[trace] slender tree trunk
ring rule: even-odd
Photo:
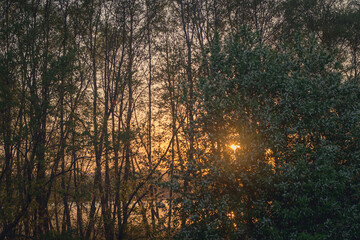
[[[173,138],[171,140],[171,160],[169,174],[170,187],[169,192],[169,201],[168,222],[168,239],[171,239],[171,234],[172,216],[173,190],[172,186],[173,182],[173,174],[175,159],[175,135],[177,134],[176,127],[176,118],[175,97],[175,83],[171,75],[170,65],[169,60],[169,53],[168,40],[167,38],[166,45],[166,61],[167,69],[166,67],[167,74],[168,88],[170,101],[172,125],[172,134]]]
[[[66,143],[64,127],[64,99],[65,77],[67,73],[63,71],[62,76],[60,87],[60,148],[61,170],[62,170],[61,179],[62,197],[64,208],[64,216],[65,222],[63,222],[62,231],[70,230],[71,228],[70,210],[69,209],[68,199],[66,187],[65,164],[65,147]],[[66,6],[63,22],[64,26],[63,51],[63,58],[67,54],[66,50],[67,44],[67,30],[68,32],[67,25],[67,8]]]
[[[129,60],[127,74],[128,78],[128,107],[126,119],[126,136],[124,149],[125,153],[125,162],[123,180],[124,189],[123,194],[123,209],[122,214],[123,216],[121,229],[119,229],[119,239],[124,239],[127,233],[128,215],[128,205],[126,204],[126,200],[128,196],[129,189],[128,183],[130,175],[131,160],[130,157],[131,150],[130,146],[131,142],[131,125],[133,98],[133,78],[132,80],[133,75],[132,71],[133,57],[133,24],[134,10],[131,2],[129,7],[130,13],[130,18],[129,25],[130,23],[128,50],[128,54]]]
[[[185,10],[185,8],[183,0],[180,0],[180,10],[183,32],[184,32],[187,51],[187,61],[186,65],[187,81],[188,86],[187,90],[188,92],[188,96],[186,106],[187,113],[189,126],[188,129],[189,144],[188,159],[189,163],[194,163],[194,124],[193,108],[194,100],[193,102],[194,95],[193,91],[194,86],[192,74],[192,41],[193,33],[190,33],[190,21],[189,16],[185,16],[186,13],[190,14],[190,7],[188,2]],[[184,178],[184,193],[186,196],[189,186],[190,172],[186,170]],[[181,223],[183,227],[186,221],[186,217],[184,214],[181,218]]]
[[[49,222],[47,206],[47,198],[48,194],[45,190],[44,182],[45,184],[46,163],[45,154],[46,142],[47,120],[48,116],[49,94],[49,89],[50,83],[47,75],[48,68],[49,38],[50,24],[49,17],[51,4],[51,0],[47,0],[45,4],[44,13],[44,51],[42,71],[41,96],[41,104],[39,109],[40,111],[38,114],[39,123],[38,147],[36,148],[37,168],[37,172],[36,181],[41,189],[39,194],[37,195],[36,200],[38,204],[38,220],[37,229],[39,236],[49,231]]]
[[[153,167],[152,158],[152,59],[151,38],[151,34],[150,23],[151,25],[150,8],[149,1],[146,1],[147,9],[146,16],[147,14],[147,27],[148,49],[148,57],[149,55],[148,64],[149,68],[148,89],[148,148],[147,152],[148,156],[148,160],[150,168],[150,172],[152,172],[152,165]],[[153,231],[155,230],[156,226],[156,221],[155,217],[158,216],[157,210],[155,206],[154,205],[154,200],[156,203],[156,191],[155,186],[150,183],[150,200],[151,222]],[[147,236],[148,238],[151,236]]]
[[[4,79],[4,92],[7,96],[6,97],[10,104],[7,104],[3,107],[1,109],[2,132],[4,141],[4,146],[3,144],[5,154],[5,158],[4,167],[0,175],[0,182],[5,175],[5,187],[8,199],[12,195],[11,191],[12,177],[12,126],[12,106],[11,102],[13,101],[12,97],[12,93],[11,86],[12,88],[11,80],[11,76],[8,59],[9,60],[10,48],[9,31],[8,29],[6,32],[6,52],[7,56],[5,60],[5,65],[6,67]],[[9,1],[7,0],[5,4],[6,4],[5,9],[6,9],[5,14],[6,28],[9,29]]]
[[[120,230],[122,227],[122,205],[121,207],[122,200],[122,196],[120,196],[121,190],[121,178],[123,166],[124,158],[121,158],[121,165],[120,162],[120,144],[121,140],[120,132],[122,128],[123,111],[124,99],[124,93],[126,85],[125,80],[121,85],[120,90],[115,89],[114,100],[115,101],[119,100],[118,106],[119,110],[118,116],[115,115],[115,107],[112,113],[112,136],[114,152],[115,160],[115,168],[114,166],[115,174],[115,198],[113,212],[113,224],[117,221],[118,231],[118,237],[120,237]],[[121,72],[124,57],[125,53],[126,29],[126,6],[124,2],[122,2],[121,7],[121,15],[122,25],[121,29],[122,37],[121,47],[122,49],[121,58],[118,66],[118,70],[116,78],[116,86],[118,86],[118,82],[120,82]],[[117,98],[120,93],[120,99]],[[117,123],[115,123],[115,119],[117,119]],[[117,129],[115,128],[117,124]]]
[[[94,93],[93,100],[93,126],[94,130],[93,139],[93,145],[95,153],[96,166],[93,187],[94,185],[94,190],[98,188],[102,189],[101,178],[101,167],[100,163],[98,146],[99,144],[98,134],[97,111],[97,100],[98,96],[97,83],[97,76],[96,53],[96,44],[97,34],[98,20],[98,16],[95,16],[95,23],[91,20],[90,26],[89,39],[91,59],[92,68],[92,72],[93,92]],[[96,192],[94,192],[92,197],[92,201],[90,209],[89,218],[89,222],[87,230],[85,236],[86,239],[89,239],[94,229],[95,220],[96,202],[97,197],[96,196]],[[93,1],[91,6],[94,7]]]

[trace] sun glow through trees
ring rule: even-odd
[[[230,146],[231,150],[232,148],[234,152],[235,150],[240,148],[240,146],[238,145],[233,144]]]

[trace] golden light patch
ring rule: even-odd
[[[238,145],[233,144],[229,147],[232,148],[235,152],[235,150],[240,148],[240,146]]]

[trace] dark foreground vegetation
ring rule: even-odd
[[[359,239],[360,233],[360,5],[358,1],[324,0],[75,0],[0,0],[0,239],[272,239],[276,240]]]

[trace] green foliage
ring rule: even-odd
[[[299,38],[293,43],[276,50],[264,45],[251,33],[244,29],[242,33],[229,39],[225,45],[216,40],[209,52],[209,74],[200,78],[198,100],[202,115],[201,122],[204,132],[215,147],[202,157],[204,164],[198,163],[192,183],[193,192],[183,197],[183,211],[187,212],[189,217],[186,225],[178,235],[185,239],[220,239],[226,237],[235,237],[255,239],[355,239],[359,232],[358,175],[360,89],[356,81],[342,81],[339,65],[331,55],[318,45],[316,37],[305,40]],[[238,143],[241,149],[229,153],[232,140]]]

